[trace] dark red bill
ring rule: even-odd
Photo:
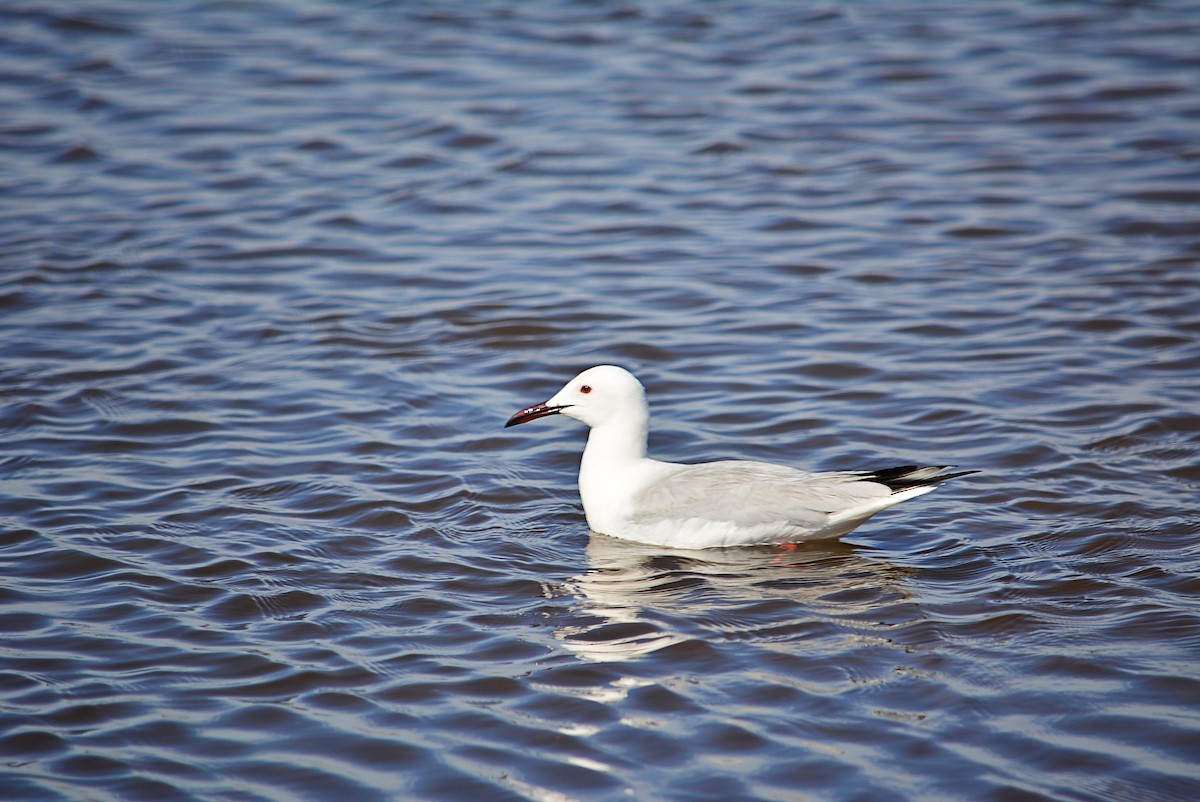
[[[505,424],[505,428],[524,423],[540,418],[556,414],[558,414],[569,405],[548,406],[547,404],[541,403],[521,410],[514,414]]]

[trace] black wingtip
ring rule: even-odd
[[[941,473],[957,466],[937,466],[923,467],[909,465],[864,472],[862,473],[864,479],[885,485],[894,492],[920,487],[936,486],[948,480],[981,472],[977,470],[969,470],[950,473]]]
[[[981,470],[975,469],[970,470],[960,471],[954,473],[938,475],[931,480],[931,484],[937,484],[952,479],[973,474],[981,473]],[[946,466],[949,467],[956,467],[954,466]]]

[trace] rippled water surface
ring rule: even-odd
[[[0,9],[0,634],[0,797],[7,800],[998,800],[1200,800],[1200,16],[1191,2],[1103,3],[535,3],[25,2]],[[574,483],[583,430],[563,418],[502,430],[514,410],[546,398],[579,369],[604,361],[627,365],[648,385],[655,417],[651,451],[662,459],[756,458],[818,470],[943,462],[983,471],[883,514],[838,544],[672,553],[588,533]]]

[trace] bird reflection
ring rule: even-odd
[[[668,549],[592,533],[587,548],[589,570],[569,583],[579,601],[573,621],[560,627],[556,635],[566,648],[582,658],[597,661],[632,660],[709,632],[731,638],[748,638],[768,628],[794,625],[799,618],[817,618],[824,622],[861,616],[883,604],[893,604],[907,596],[901,581],[907,571],[863,554],[857,547],[836,540],[790,546],[692,550]]]

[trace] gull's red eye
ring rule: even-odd
[[[586,394],[590,393],[592,390],[591,386],[584,384],[579,389],[581,393]]]

